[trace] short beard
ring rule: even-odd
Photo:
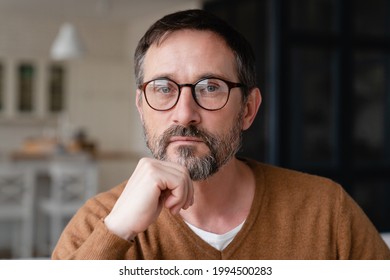
[[[242,113],[240,113],[231,129],[228,133],[221,135],[216,135],[200,129],[193,125],[186,127],[178,125],[174,125],[170,127],[159,137],[151,137],[144,123],[143,126],[147,146],[150,150],[155,158],[164,161],[173,161],[168,158],[167,154],[167,150],[169,143],[169,139],[174,136],[191,137],[196,137],[201,139],[209,149],[209,154],[202,156],[195,156],[196,148],[192,146],[182,145],[177,148],[176,153],[178,157],[176,163],[183,165],[189,170],[190,178],[194,181],[201,181],[207,179],[213,175],[232,158],[234,157],[241,147],[242,137],[241,127],[242,119]]]

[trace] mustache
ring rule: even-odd
[[[165,130],[159,142],[164,148],[164,149],[168,146],[169,140],[170,138],[174,136],[187,137],[196,137],[201,139],[209,148],[215,145],[215,137],[214,137],[209,133],[193,125],[190,125],[186,127],[178,125],[174,125]]]

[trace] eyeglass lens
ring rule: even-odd
[[[168,79],[161,79],[153,80],[147,83],[144,88],[145,95],[148,103],[151,107],[157,110],[168,110],[175,106],[179,98],[181,88],[187,86],[191,87],[194,98],[198,105],[209,110],[217,110],[221,108],[226,104],[229,94],[230,89],[226,82],[222,80],[214,78],[209,79],[204,79],[199,81],[193,85],[190,84],[180,85]]]

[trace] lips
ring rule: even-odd
[[[203,140],[199,138],[195,137],[183,136],[174,136],[170,138],[169,143],[180,142],[201,142],[199,143],[203,142]]]

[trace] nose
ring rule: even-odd
[[[177,124],[184,126],[192,125],[196,124],[200,122],[200,117],[199,110],[200,108],[195,101],[192,95],[192,91],[190,86],[183,86],[181,89],[180,97],[176,105],[173,109],[173,121]]]

